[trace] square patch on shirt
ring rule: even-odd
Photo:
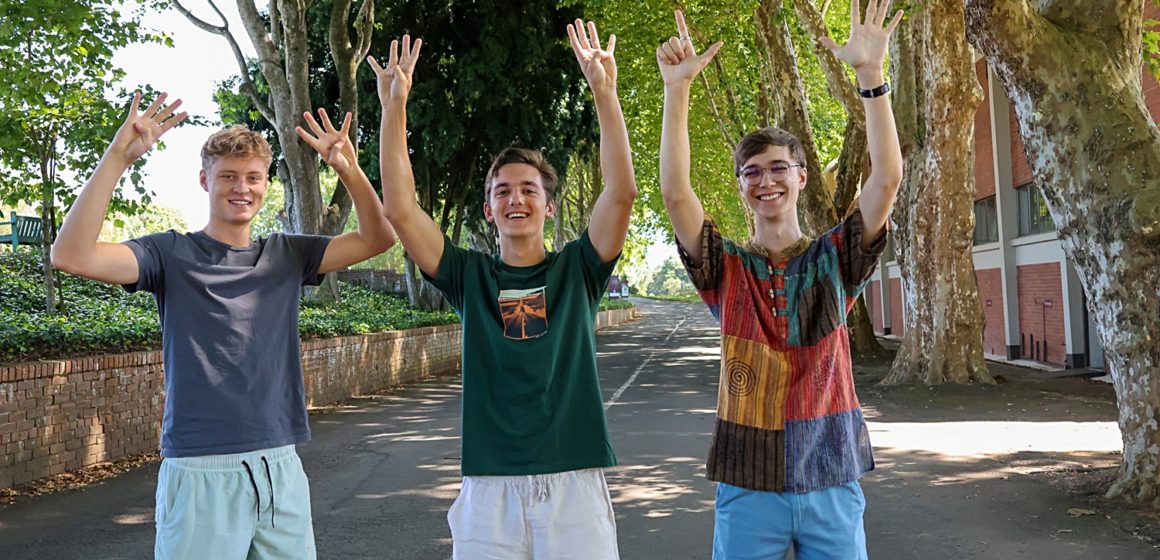
[[[501,290],[498,299],[504,327],[504,337],[515,340],[526,340],[540,337],[548,332],[548,325],[546,303],[546,286],[527,290]]]
[[[790,367],[788,355],[757,342],[726,335],[722,337],[723,355],[730,356],[721,366],[717,413],[719,418],[739,425],[769,430],[784,430],[785,416],[785,400],[787,395]]]

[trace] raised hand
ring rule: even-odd
[[[358,162],[355,148],[349,137],[352,116],[351,112],[346,113],[341,129],[336,130],[333,126],[325,109],[317,109],[323,126],[320,126],[311,113],[307,112],[303,114],[313,134],[307,132],[300,126],[296,128],[297,134],[321,155],[324,159],[337,173],[341,174],[352,168]]]
[[[183,103],[180,99],[167,106],[164,103],[167,97],[167,93],[161,93],[143,112],[139,112],[142,97],[140,92],[135,92],[126,121],[117,131],[106,153],[121,160],[123,164],[128,165],[133,163],[149,150],[162,135],[186,119],[189,115],[185,112],[174,115],[175,110]]]
[[[595,23],[588,21],[586,29],[582,20],[578,19],[573,23],[566,26],[571,46],[585,76],[594,94],[605,92],[615,92],[617,75],[617,69],[614,57],[616,38],[614,34],[609,36],[606,49],[601,47]]]
[[[846,44],[840,47],[829,37],[822,37],[820,40],[823,45],[831,50],[838,59],[844,61],[856,70],[869,69],[881,70],[887,50],[890,36],[902,18],[903,11],[897,11],[887,27],[882,27],[889,10],[890,0],[869,0],[866,10],[864,23],[860,17],[859,0],[851,0],[851,34]]]
[[[681,10],[676,10],[675,15],[679,37],[672,37],[659,46],[656,53],[661,74],[665,84],[670,85],[691,82],[704,68],[712,59],[721,47],[723,43],[719,41],[710,46],[704,53],[698,55],[690,36],[684,16]]]
[[[385,105],[390,101],[406,101],[412,86],[412,78],[422,44],[422,38],[417,38],[412,46],[410,35],[404,35],[402,39],[402,47],[400,51],[398,40],[392,40],[390,47],[389,58],[386,66],[381,66],[374,57],[368,56],[367,60],[376,75],[378,93],[381,104]]]

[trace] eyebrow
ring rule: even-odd
[[[512,186],[511,182],[506,181],[497,183],[493,186],[493,190],[505,187],[510,187]],[[518,184],[522,186],[530,186],[541,187],[533,181],[527,180],[521,180]]]
[[[787,160],[783,160],[777,159],[779,160],[774,160],[769,163],[769,165],[784,164],[792,164],[793,162]],[[758,167],[762,165],[754,163],[756,164],[752,164],[744,166],[743,169],[748,169]]]

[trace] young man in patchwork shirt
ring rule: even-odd
[[[816,239],[803,236],[797,219],[797,199],[807,180],[803,145],[791,133],[771,127],[745,135],[735,150],[734,163],[740,195],[755,217],[755,238],[745,246],[723,238],[691,188],[688,113],[690,84],[721,46],[719,42],[699,56],[693,48],[682,14],[677,13],[679,37],[670,39],[656,51],[666,88],[660,161],[662,193],[686,267],[700,295],[722,327],[722,361],[716,425],[707,465],[709,478],[718,482],[713,558],[718,559],[783,559],[792,546],[795,559],[851,559],[867,557],[862,519],[865,503],[857,478],[874,467],[868,433],[853,386],[846,318],[886,243],[886,222],[901,180],[902,158],[882,70],[888,39],[902,13],[884,25],[889,1],[869,0],[864,23],[859,19],[859,0],[851,0],[852,30],[848,44],[840,47],[827,37],[822,42],[855,70],[866,113],[868,142],[873,168],[864,185],[858,207],[847,219]]]

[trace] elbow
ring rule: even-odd
[[[66,251],[62,249],[59,243],[55,243],[51,246],[50,253],[50,261],[53,267],[64,272],[71,274],[76,274],[75,259]]]

